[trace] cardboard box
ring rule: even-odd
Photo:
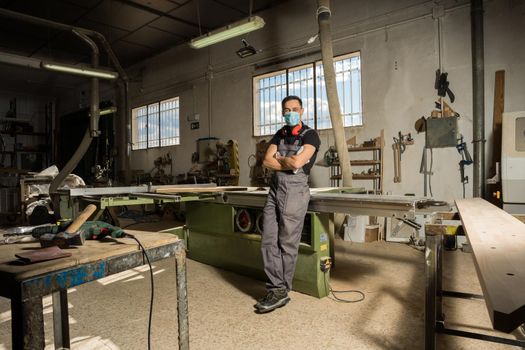
[[[370,242],[377,241],[378,239],[379,229],[379,225],[367,225],[365,229],[365,242]]]

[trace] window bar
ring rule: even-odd
[[[313,78],[312,76],[313,84],[313,95],[314,105],[313,109],[314,127],[317,131],[317,91],[316,72],[316,68],[317,66],[315,62],[313,64]]]
[[[260,134],[263,135],[264,135],[265,114],[266,111],[265,110],[265,81],[263,78],[260,82],[261,86],[261,90],[260,96],[261,96],[260,100],[261,104],[260,108],[260,112],[262,115],[262,119],[261,117],[262,122],[260,128]]]
[[[355,125],[354,120],[354,113],[355,109],[354,102],[354,87],[352,83],[352,60],[350,59],[349,65],[350,64],[348,76],[350,77],[348,84],[350,88],[350,94],[349,92],[350,98],[350,109],[352,117],[351,120],[351,125],[348,126],[353,126]]]
[[[277,78],[280,76],[276,76],[274,81],[275,83],[274,88],[273,86],[274,98],[274,103],[273,101],[274,107],[274,111],[275,121],[279,120],[278,119],[277,108]],[[273,132],[272,127],[270,127],[270,133],[272,134]],[[272,124],[273,125],[274,125],[273,121]]]

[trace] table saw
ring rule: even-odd
[[[186,240],[189,258],[202,262],[263,280],[265,279],[260,249],[261,217],[268,190],[263,188],[233,187],[217,187],[212,184],[200,185],[137,186],[127,187],[67,189],[61,191],[61,213],[70,211],[72,215],[79,210],[82,201],[98,202],[100,210],[122,205],[159,204],[174,202],[185,202],[186,220],[185,226],[166,230]],[[416,217],[417,204],[424,202],[425,197],[355,194],[351,189],[337,188],[311,189],[311,197],[302,235],[294,281],[294,290],[318,297],[328,296],[329,272],[322,273],[319,262],[325,257],[334,255],[334,213],[371,216],[402,220],[409,220]],[[424,238],[424,232],[419,231],[419,236]]]

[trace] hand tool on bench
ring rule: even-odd
[[[64,231],[60,231],[56,233],[44,233],[38,237],[40,241],[42,247],[55,246],[59,246],[60,248],[64,248],[73,245],[84,245],[85,238],[80,229],[81,227],[87,220],[97,209],[96,205],[90,204],[79,214],[79,216],[74,219],[72,223],[67,226]]]

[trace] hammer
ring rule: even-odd
[[[57,234],[50,233],[40,236],[40,242],[42,247],[55,246],[62,248],[66,248],[71,245],[83,245],[85,240],[84,236],[79,230],[82,225],[98,208],[93,204],[89,204],[75,219],[65,230],[66,231],[55,233]]]

